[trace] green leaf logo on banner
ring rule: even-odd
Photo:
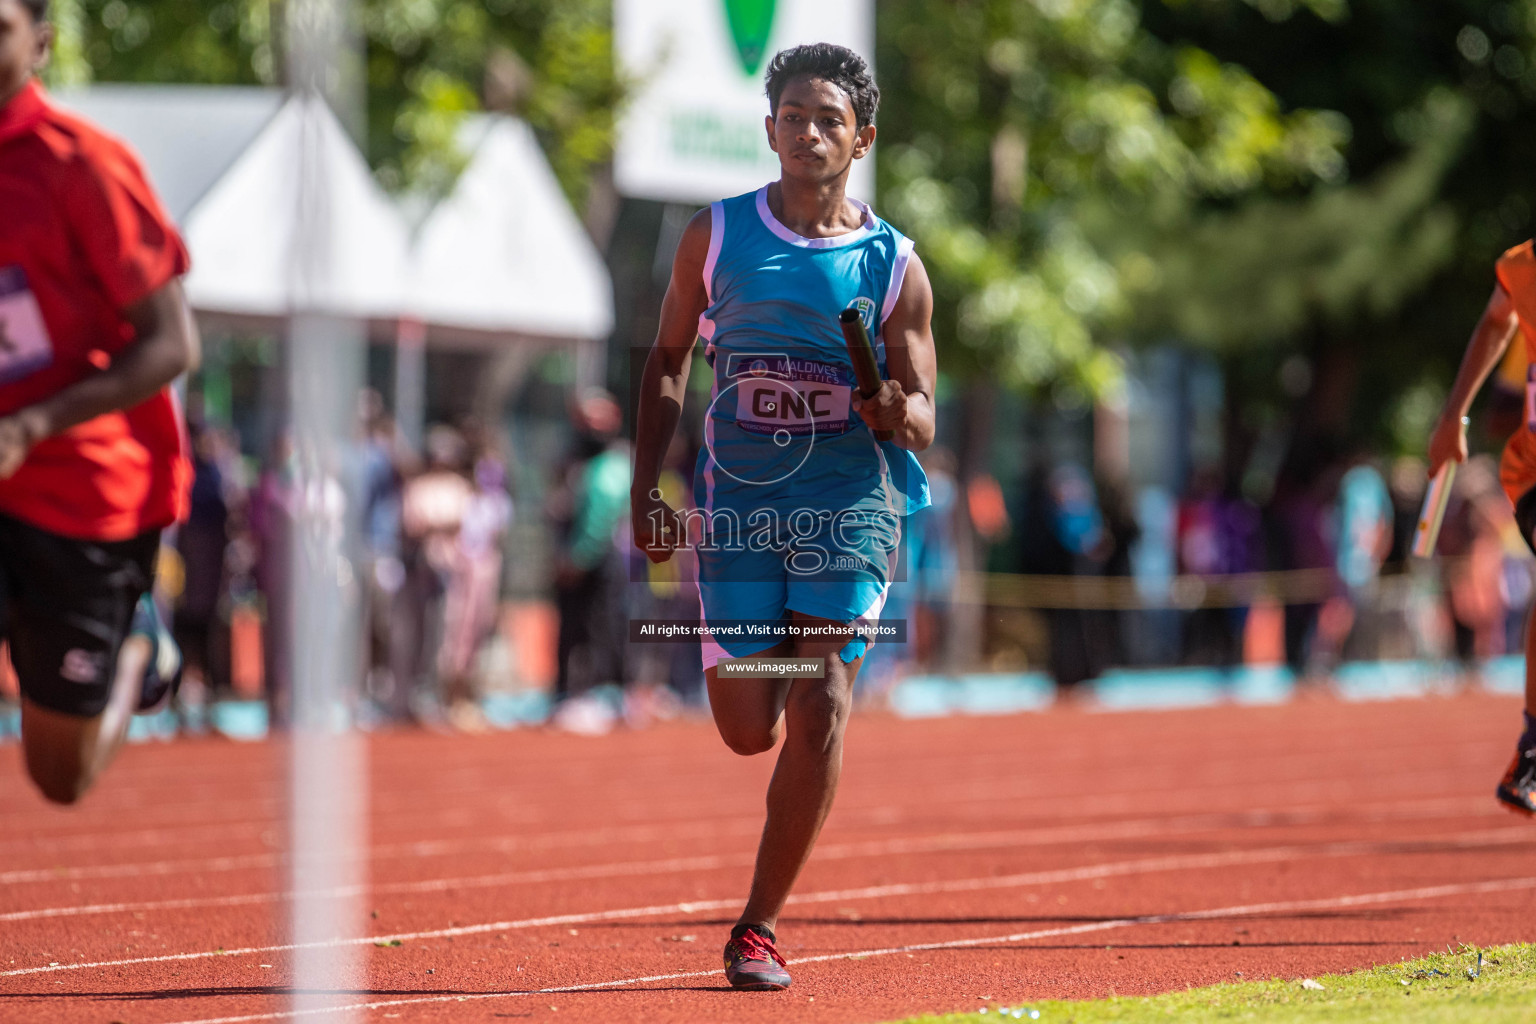
[[[748,76],[756,76],[763,64],[776,7],[776,0],[724,0],[731,34],[743,69]]]

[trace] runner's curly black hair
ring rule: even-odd
[[[852,101],[859,130],[874,123],[880,94],[865,60],[852,50],[835,44],[816,43],[803,45],[780,51],[771,60],[765,79],[765,90],[770,101],[770,112],[776,117],[781,94],[790,80],[802,74],[822,79],[842,89]]]
[[[48,10],[48,0],[20,0],[23,7],[27,9],[35,22],[39,23],[47,20]]]

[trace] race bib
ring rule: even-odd
[[[44,368],[52,362],[53,350],[39,306],[27,283],[25,272],[18,266],[0,268],[0,384],[13,382]]]
[[[783,431],[792,436],[811,435],[833,435],[845,432],[849,425],[851,389],[845,386],[798,380],[786,381],[766,379],[744,381],[738,384],[736,418],[739,426],[747,432],[773,435]]]
[[[1532,364],[1528,369],[1528,376],[1526,386],[1526,393],[1525,412],[1527,429],[1536,431],[1536,364]]]
[[[810,435],[829,436],[845,433],[851,426],[851,383],[844,368],[813,360],[768,356],[738,356],[730,368],[735,379],[737,424],[746,432],[777,437]]]

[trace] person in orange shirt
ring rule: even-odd
[[[168,385],[198,360],[199,344],[178,279],[188,270],[188,254],[133,156],[123,144],[51,103],[34,75],[47,59],[52,37],[45,0],[0,0],[0,628],[20,682],[23,746],[27,770],[46,798],[64,804],[77,801],[115,754],[132,714],[166,701],[179,676],[179,656],[149,597],[161,530],[185,516],[191,476],[180,415]]]
[[[1449,460],[1465,462],[1468,452],[1465,429],[1469,407],[1485,380],[1503,358],[1517,332],[1522,333],[1529,358],[1536,333],[1536,257],[1531,240],[1506,252],[1496,263],[1496,285],[1470,339],[1455,380],[1430,439],[1428,453],[1429,470],[1432,476]],[[1536,552],[1536,371],[1528,375],[1523,423],[1508,441],[1500,465],[1500,482],[1514,509],[1525,542]],[[1524,728],[1510,767],[1495,790],[1497,799],[1514,811],[1536,817],[1536,607],[1527,628]]]

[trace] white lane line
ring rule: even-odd
[[[167,790],[179,794],[195,791],[196,797],[179,807],[228,807],[228,797],[218,794],[232,780],[272,791],[259,793],[257,799],[280,805],[282,760],[276,757],[272,762],[231,767],[220,761],[211,767],[137,768],[126,778],[115,777],[113,797],[120,807],[165,808]],[[443,785],[422,783],[419,774],[400,773],[374,779],[381,799],[411,806],[384,809],[386,814],[415,815],[414,800],[425,799],[435,808],[445,794],[459,802],[480,793],[504,793],[503,772],[486,770],[483,761],[475,757],[449,766],[437,774]],[[990,766],[986,756],[946,754],[923,756],[909,750],[902,763],[920,784],[946,788],[953,783],[932,781],[929,765],[961,765],[965,785],[991,786],[1000,780],[1018,784],[1017,775],[990,777],[973,770]],[[1401,771],[1403,755],[1417,749],[1413,743],[1401,742],[1356,752],[1351,769]],[[1228,777],[1231,768],[1252,764],[1240,739],[1220,746],[1202,766],[1215,778]],[[57,814],[41,808],[35,799],[0,800],[0,817],[21,821],[24,814],[44,825],[60,820]],[[1291,765],[1314,768],[1319,751],[1334,750],[1337,744],[1321,743],[1311,748],[1282,750],[1265,763],[1283,770]],[[649,786],[675,777],[676,771],[697,765],[697,757],[681,757],[658,763],[643,776],[627,776],[640,786]],[[1060,760],[1049,781],[1097,776],[1099,762],[1088,756]],[[521,795],[528,800],[563,807],[564,781],[557,778],[529,785]],[[1485,764],[1486,741],[1467,738],[1440,748],[1449,757],[1460,755],[1468,765]],[[507,766],[513,772],[538,765],[534,760]],[[1122,730],[1127,737],[1141,735],[1145,729]],[[267,772],[267,777],[252,781],[252,771]]]
[[[133,877],[143,877],[198,872],[214,872],[276,866],[287,859],[281,855],[270,853],[194,860],[166,860],[146,863],[107,865],[79,868],[33,869],[0,872],[0,884],[11,885],[30,883]]]
[[[1238,816],[1220,815],[1039,830],[1018,830],[828,845],[816,851],[817,860],[827,860],[1034,845],[1049,845],[1174,834],[1225,827],[1269,824],[1272,818],[1260,812]],[[717,870],[752,863],[753,853],[614,863],[409,882],[387,883],[305,892],[302,896],[344,898],[370,893],[377,895],[496,887],[566,881]],[[176,910],[266,904],[290,898],[295,894],[281,891],[213,897],[52,907],[0,913],[0,922],[158,910]]]
[[[1418,901],[1448,897],[1536,889],[1536,876],[1303,900],[1241,905],[1197,911],[1123,918],[1002,935],[888,947],[791,959],[790,965],[968,948],[977,946],[1020,943],[1040,939],[1107,931],[1132,927]],[[285,1011],[184,1021],[177,1024],[233,1024],[382,1009],[411,1005],[476,1001],[596,991],[664,981],[695,979],[723,975],[722,969],[654,975],[533,990],[416,997],[323,1007],[299,1012]]]
[[[253,823],[248,819],[238,823],[196,826],[180,829],[160,827],[115,833],[80,833],[66,836],[25,838],[0,841],[0,854],[43,855],[68,852],[148,846],[184,845],[195,842],[225,842],[260,839],[270,832],[274,837],[279,823],[275,821]]]
[[[374,846],[369,855],[374,860],[447,856],[478,851],[504,853],[620,843],[629,843],[758,833],[762,827],[760,817],[708,823],[645,825],[589,830],[457,840],[426,840]],[[276,852],[205,859],[168,860],[66,868],[19,869],[0,873],[0,884],[11,885],[220,872],[280,867],[288,863],[285,855]],[[1179,827],[1178,823],[1196,819],[1222,822],[1216,827],[1305,824],[1340,820],[1339,809],[1328,804],[1290,809],[1262,809],[1170,818],[1149,818],[1092,825],[1070,825],[1014,830],[1009,834],[1050,836],[1062,835],[1061,842],[1076,841],[1074,829],[1148,828],[1146,833],[1126,832],[1125,837],[1156,833],[1160,827]],[[1427,801],[1401,800],[1368,805],[1346,819],[1346,823],[1431,819],[1448,816],[1493,817],[1498,813],[1491,803],[1471,809],[1463,798]],[[1101,838],[1117,838],[1107,832]]]
[[[1101,804],[1111,811],[1122,811],[1125,799],[1098,800],[1091,794],[1040,795],[1041,779],[1020,790],[1017,777],[968,776],[962,784],[944,783],[946,807],[958,807],[1007,799],[1012,805],[1038,808],[1070,803],[1074,810]],[[90,833],[51,837],[13,815],[0,811],[0,816],[15,826],[15,830],[31,833],[23,840],[0,841],[0,850],[11,850],[20,854],[58,852],[68,849],[118,848],[116,833]],[[477,823],[466,818],[461,810],[442,810],[441,792],[434,791],[438,798],[430,808],[377,809],[373,817],[376,825],[399,818],[419,826],[432,816],[443,827]],[[171,834],[173,842],[180,842],[179,832],[184,829],[219,829],[247,827],[251,820],[251,801],[245,802],[241,816],[218,822],[155,825],[154,832]],[[869,799],[884,799],[877,793],[852,792],[837,814],[841,823],[881,813],[885,806],[860,803]],[[1406,777],[1394,775],[1394,786],[1427,791],[1444,783],[1444,771]],[[1330,778],[1290,780],[1278,785],[1311,792],[1329,784]],[[1056,774],[1042,781],[1054,791],[1077,773]],[[1225,765],[1207,763],[1204,767],[1213,778],[1226,778]],[[686,820],[697,820],[703,812],[697,802],[688,803]],[[1252,789],[1251,783],[1242,782],[1216,786],[1217,791]],[[536,825],[546,820],[536,814],[533,818],[520,817],[521,824]],[[55,821],[59,816],[51,812],[38,818],[38,826]],[[262,799],[273,808],[273,814],[282,809],[276,797]],[[223,799],[205,803],[227,810],[230,801]],[[1178,793],[1177,789],[1160,788],[1154,791],[1163,796]],[[269,827],[281,824],[280,818],[268,816]],[[912,790],[909,786],[903,792],[910,797]]]
[[[1373,854],[1431,852],[1438,849],[1528,843],[1528,831],[1515,827],[1422,838],[1410,841],[1351,841],[1314,846],[1294,845],[1203,854],[1183,854],[999,876],[883,885],[792,895],[787,902],[792,905],[980,891],[1066,883],[1139,874],[1195,870],[1279,862],[1307,858],[1332,858]],[[687,914],[738,907],[741,901],[739,896],[723,899],[700,900],[603,911],[585,912],[400,933],[335,939],[324,942],[285,944],[172,954],[107,961],[61,963],[0,971],[0,978],[151,963],[163,963],[280,952],[313,948],[416,941],[563,925],[603,922],[682,913]]]
[[[1054,845],[1186,833],[1226,828],[1297,825],[1319,820],[1322,815],[1307,811],[1288,812],[1259,809],[1239,814],[1217,814],[1037,829],[1020,829],[826,845],[815,852],[819,860],[980,849]],[[355,887],[303,894],[309,896],[348,898],[363,893],[392,894],[501,886],[721,869],[751,862],[751,854],[683,858],[504,873],[448,879],[376,884],[361,890]],[[175,910],[269,904],[292,897],[286,891],[153,901],[123,902],[39,908],[0,913],[0,922],[159,910]]]
[[[253,823],[249,814],[237,822],[181,828],[164,826],[129,832],[94,832],[55,837],[32,836],[22,839],[0,840],[0,857],[8,854],[41,856],[100,849],[116,850],[134,846],[184,845],[196,841],[213,843],[249,839],[269,840],[268,846],[277,846],[286,823],[276,818]],[[485,846],[527,842],[531,839],[563,839],[567,837],[612,836],[616,830],[612,827],[602,830],[563,830],[535,834],[526,829],[509,836],[383,843],[374,847],[374,856],[419,856],[427,845],[445,852],[460,852]],[[419,813],[409,818],[415,832],[425,827],[438,830],[462,826],[477,826],[483,823],[457,810],[437,816],[435,821]],[[655,823],[624,826],[624,830],[656,837],[674,836],[679,829],[706,816],[697,812],[686,819],[658,819]],[[390,832],[377,815],[373,817],[379,833]],[[752,817],[753,832],[760,830],[760,817]]]
[[[376,846],[369,853],[370,859],[415,859],[480,851],[501,853],[586,846],[757,833],[761,828],[761,818],[741,819],[737,822],[700,824],[654,825],[561,832],[535,836],[521,835],[460,840],[427,840]],[[287,865],[288,857],[280,852],[201,859],[167,860],[70,868],[21,869],[0,873],[0,884],[10,885],[228,871]]]
[[[44,908],[35,910],[0,913],[0,922],[114,913],[210,908],[274,903],[300,896],[307,898],[349,898],[358,896],[441,891],[655,874],[696,872],[749,864],[754,860],[750,853],[726,856],[700,857],[595,865],[573,868],[539,870],[470,877],[338,887],[294,892],[280,891],[217,897]]]

